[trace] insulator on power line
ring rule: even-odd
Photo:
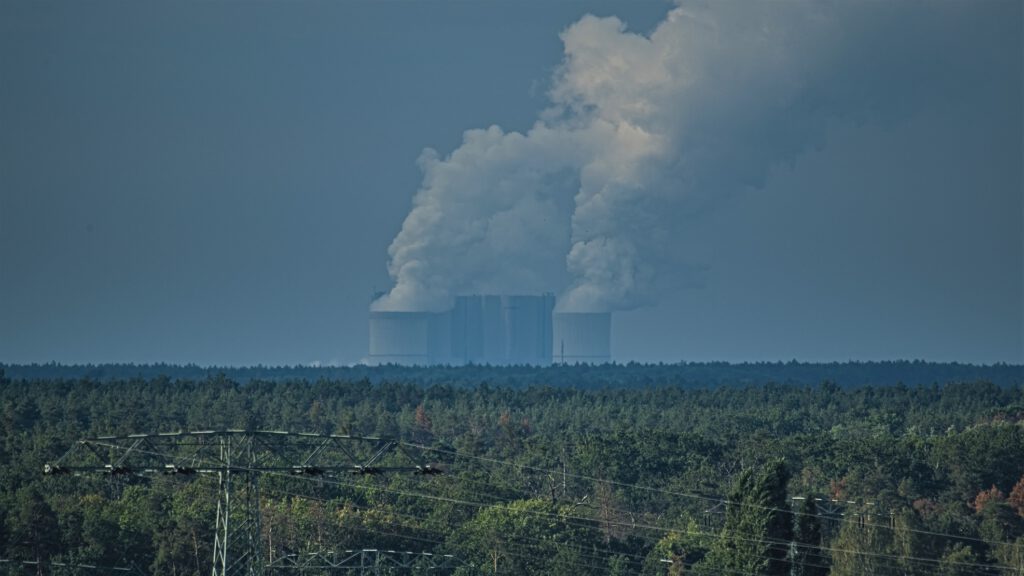
[[[164,473],[168,475],[194,475],[197,471],[193,468],[174,465],[170,464],[164,466]]]
[[[62,475],[70,473],[68,470],[58,465],[46,464],[44,467],[44,475]]]
[[[292,469],[292,474],[295,475],[321,476],[326,472],[322,469],[314,466],[294,466]]]

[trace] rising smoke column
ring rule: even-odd
[[[458,292],[535,293],[551,290],[550,278],[559,275],[569,243],[568,223],[573,207],[565,197],[564,178],[578,170],[581,160],[591,154],[580,147],[574,132],[539,123],[526,133],[504,132],[498,127],[466,131],[462,145],[444,160],[428,148],[418,162],[424,173],[423,184],[413,199],[413,208],[389,249],[389,272],[397,285],[374,303],[374,310],[442,310],[450,307],[452,296]]]
[[[924,45],[892,63],[893,34],[876,36],[874,30],[951,27],[966,10],[957,4],[940,5],[924,15],[901,4],[715,2],[675,7],[649,36],[630,32],[619,19],[585,16],[561,34],[566,53],[550,89],[551,105],[527,134],[505,133],[496,127],[466,132],[463,144],[446,159],[429,150],[420,158],[424,179],[412,209],[389,250],[389,270],[396,287],[375,303],[375,309],[432,310],[447,308],[453,294],[466,291],[537,292],[548,290],[568,271],[569,281],[557,307],[566,312],[623,310],[650,303],[679,267],[678,230],[690,218],[732,194],[760,187],[772,169],[823,143],[828,122],[842,116],[862,120],[894,113],[879,104],[892,92],[915,98],[914,80],[901,70],[934,59],[935,46]],[[879,76],[892,81],[875,87]]]
[[[574,282],[559,301],[562,311],[607,311],[635,307],[655,298],[659,271],[679,268],[676,233],[688,217],[730,193],[760,184],[774,163],[791,157],[815,140],[824,125],[815,118],[790,123],[793,106],[798,103],[810,63],[802,51],[822,40],[830,23],[810,5],[773,3],[769,5],[716,3],[711,6],[673,9],[649,37],[628,32],[617,18],[584,17],[562,34],[566,56],[551,95],[559,107],[591,124],[608,124],[619,137],[607,142],[583,168],[572,220],[572,244],[566,261]]]

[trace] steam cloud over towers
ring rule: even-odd
[[[585,16],[561,33],[565,54],[548,90],[550,105],[526,132],[507,132],[496,126],[466,131],[461,145],[445,158],[429,148],[418,159],[424,178],[402,227],[389,248],[389,271],[395,287],[372,304],[374,324],[386,332],[386,313],[457,314],[459,294],[535,294],[557,291],[557,313],[605,315],[655,302],[661,292],[685,282],[687,247],[680,242],[680,227],[727,196],[762,186],[771,170],[824,143],[829,124],[837,118],[886,122],[906,112],[899,105],[920,97],[921,88],[905,70],[934,61],[943,33],[931,34],[911,52],[894,52],[890,37],[877,37],[877,30],[926,28],[953,33],[967,6],[944,3],[925,13],[898,3],[757,3],[724,1],[704,4],[679,3],[649,35],[630,32],[619,18]],[[580,325],[604,326],[601,316],[568,316],[553,323],[553,357],[563,354],[562,343],[584,343]],[[430,332],[431,322],[414,314],[417,333]],[[590,340],[586,350],[607,349]]]

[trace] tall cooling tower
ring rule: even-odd
[[[472,295],[456,296],[453,309],[445,312],[415,312],[371,311],[369,319],[370,334],[368,364],[430,365],[439,364],[547,365],[552,362],[552,315],[555,297],[549,293],[540,295]]]
[[[369,363],[374,364],[426,365],[446,363],[450,362],[451,350],[451,313],[411,312],[376,312],[370,312],[369,325]]]
[[[552,313],[554,306],[554,297],[551,293],[538,296],[501,296],[505,333],[505,363],[510,364],[545,365],[551,363],[552,337]]]
[[[553,317],[553,358],[556,363],[574,364],[578,363],[597,364],[610,362],[610,349],[611,313],[556,313]]]
[[[501,297],[494,295],[465,295],[456,297],[452,315],[452,355],[455,363],[490,364],[503,364],[506,345],[503,324]]]

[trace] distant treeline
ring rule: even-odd
[[[795,361],[739,363],[715,362],[686,362],[671,364],[614,363],[594,366],[448,366],[414,367],[390,365],[380,366],[308,367],[303,366],[204,367],[193,364],[180,365],[168,364],[0,364],[0,369],[11,380],[70,380],[87,379],[100,381],[166,378],[173,380],[200,380],[221,375],[242,384],[254,381],[338,381],[399,382],[423,386],[442,384],[457,386],[473,386],[483,383],[499,387],[524,388],[536,385],[590,389],[615,388],[748,386],[770,384],[814,385],[829,382],[843,387],[905,385],[911,386],[955,382],[987,382],[1002,386],[1013,386],[1024,383],[1024,366],[1011,364],[982,365],[917,361],[804,363]]]

